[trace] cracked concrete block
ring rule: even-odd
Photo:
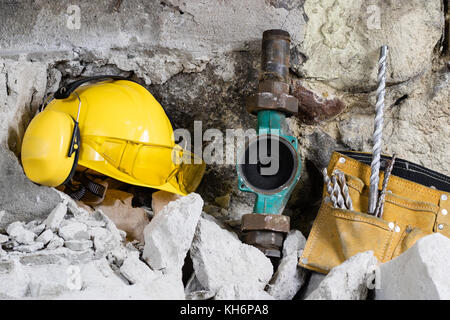
[[[378,262],[372,251],[367,251],[353,256],[338,266],[337,266],[331,270],[320,284],[318,288],[311,293],[305,300],[363,300],[366,298],[368,290],[368,286],[367,282],[371,273],[373,266],[376,266]]]
[[[67,206],[65,203],[61,202],[57,204],[44,221],[44,223],[47,227],[54,231],[57,231],[67,212]]]
[[[277,269],[266,289],[267,292],[277,300],[291,300],[298,292],[305,282],[306,270],[299,266],[298,263],[302,251],[307,241],[300,231],[296,230],[291,230],[284,241],[283,246],[283,256]]]
[[[58,235],[67,241],[70,240],[89,240],[90,238],[89,234],[87,232],[88,228],[87,228],[86,224],[79,222],[75,221],[71,221],[65,220],[63,225],[59,228]]]
[[[36,242],[41,242],[45,245],[46,245],[52,240],[54,236],[53,232],[49,229],[45,231],[36,238]]]
[[[269,281],[273,272],[273,266],[269,259],[260,251],[254,247],[243,243],[231,232],[223,229],[214,222],[201,218],[197,226],[191,248],[190,253],[197,279],[206,290],[216,291],[225,286],[247,286],[263,290],[266,285]]]
[[[196,193],[192,193],[186,196],[169,203],[154,217],[146,227],[144,231],[145,241],[143,256],[144,260],[155,270],[164,270],[164,272],[169,272],[173,270],[180,270],[184,263],[185,257],[190,247],[199,218],[202,212],[203,202],[202,198]]]
[[[10,224],[7,228],[7,232],[11,239],[15,240],[16,241],[21,244],[31,244],[33,243],[36,236],[34,233],[24,228],[24,226],[22,222],[17,221]]]
[[[379,277],[378,281],[380,288],[376,290],[376,300],[394,300],[398,299],[407,300],[450,300],[450,279],[449,275],[450,257],[450,239],[440,234],[436,233],[422,238],[415,243],[413,247],[394,259],[379,266]]]

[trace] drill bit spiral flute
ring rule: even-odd
[[[376,208],[378,196],[379,177],[381,154],[382,133],[383,127],[384,99],[385,93],[386,71],[386,59],[388,50],[388,46],[382,46],[380,52],[380,56],[378,64],[378,76],[377,80],[378,82],[376,94],[376,104],[375,108],[376,112],[373,137],[373,153],[371,165],[370,187],[369,194],[369,199],[368,214],[374,214]]]

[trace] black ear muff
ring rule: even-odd
[[[78,124],[77,120],[76,122],[72,117],[72,119],[74,123],[74,128],[68,153],[68,157],[71,157],[74,152],[74,160],[72,168],[68,176],[64,182],[63,181],[62,185],[69,183],[73,177],[75,173],[78,162],[80,149],[81,145],[81,136]]]

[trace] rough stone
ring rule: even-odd
[[[340,265],[332,269],[320,284],[318,288],[311,293],[305,300],[363,300],[366,298],[368,290],[368,284],[367,282],[372,271],[371,268],[377,265],[378,261],[371,250],[366,252],[357,254],[350,258]]]
[[[440,234],[432,234],[417,241],[412,247],[402,254],[394,259],[381,265],[379,269],[379,278],[378,282],[379,286],[376,291],[376,299],[385,300],[395,300],[399,299],[406,300],[450,300],[450,279],[448,273],[450,262],[450,239]]]
[[[60,227],[58,233],[60,237],[67,241],[72,240],[86,240],[90,239],[90,237],[86,230],[88,230],[86,224],[80,222],[74,221],[70,221],[66,220],[64,225]]]
[[[7,242],[9,239],[10,238],[6,235],[0,234],[0,244]]]
[[[47,244],[53,239],[54,235],[52,231],[50,230],[46,230],[36,238],[36,242],[41,242],[45,245]]]
[[[33,242],[35,243],[25,245],[21,245],[14,247],[14,250],[26,253],[32,253],[43,248],[44,247],[44,243],[40,242]]]
[[[131,255],[124,260],[120,268],[120,273],[132,284],[140,282],[150,282],[156,278],[158,274],[150,269],[149,266],[139,259],[138,255]]]
[[[144,231],[145,239],[145,245],[143,255],[144,260],[155,270],[163,270],[168,273],[171,270],[181,270],[184,260],[192,241],[197,223],[202,212],[203,202],[202,198],[198,194],[192,193],[189,195],[167,204],[151,221],[146,227]]]
[[[77,251],[84,251],[89,249],[93,247],[93,242],[90,240],[69,240],[64,242],[64,246],[72,250]]]
[[[22,222],[17,221],[10,224],[6,230],[9,236],[14,240],[21,244],[31,244],[33,243],[36,236],[33,232],[26,230]]]
[[[53,239],[49,242],[46,248],[50,250],[53,250],[63,246],[64,244],[64,239],[56,235],[54,235]]]
[[[273,272],[273,267],[269,259],[265,257],[263,253],[254,247],[244,244],[231,232],[223,229],[213,222],[205,219],[201,218],[197,226],[190,253],[196,276],[199,281],[205,289],[216,292],[221,288],[225,286],[247,286],[262,290],[270,280]]]
[[[121,242],[116,240],[113,236],[111,232],[104,228],[96,227],[95,227],[91,229],[90,228],[88,232],[91,237],[93,241],[94,247],[95,250],[99,252],[107,252],[107,251],[112,249],[118,245]]]
[[[30,231],[34,232],[35,234],[39,236],[46,228],[46,225],[44,223],[40,223],[42,224],[39,224],[31,228]]]
[[[50,213],[46,219],[45,218],[44,224],[49,228],[54,231],[56,231],[59,227],[65,216],[67,212],[67,206],[65,203],[61,202],[56,205],[56,206]]]
[[[290,300],[296,295],[305,282],[306,270],[302,268],[298,265],[298,260],[306,243],[305,237],[297,230],[291,230],[287,236],[283,244],[283,256],[277,270],[273,276],[266,290],[271,296],[278,300]]]

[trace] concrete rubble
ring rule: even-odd
[[[385,102],[384,154],[394,154],[450,176],[450,128],[449,121],[450,81],[449,52],[442,47],[450,42],[446,33],[444,6],[441,0],[367,1],[320,0],[264,1],[218,0],[212,11],[207,0],[123,1],[120,12],[112,12],[110,1],[80,1],[81,29],[74,30],[67,27],[69,0],[35,2],[27,7],[22,0],[0,3],[0,222],[0,298],[99,299],[273,299],[366,299],[368,294],[366,281],[377,262],[370,252],[358,254],[324,275],[313,272],[306,282],[308,271],[297,266],[297,260],[317,211],[314,206],[321,198],[321,179],[317,179],[317,169],[326,165],[333,150],[371,151],[378,52],[381,44],[389,44],[388,73]],[[58,190],[33,183],[25,176],[20,160],[22,140],[26,127],[46,98],[63,84],[91,75],[114,74],[132,77],[146,86],[170,117],[174,128],[192,128],[193,120],[202,121],[203,128],[255,128],[256,118],[246,112],[243,101],[254,88],[260,65],[260,41],[263,30],[282,27],[291,34],[290,72],[293,82],[312,92],[319,99],[340,101],[339,114],[310,126],[301,115],[288,118],[289,130],[298,139],[303,163],[316,165],[303,165],[301,179],[285,210],[300,231],[292,231],[285,240],[282,259],[277,269],[259,250],[240,242],[237,231],[242,215],[253,211],[254,195],[236,190],[236,168],[227,164],[211,164],[195,194],[182,197],[162,191],[152,193],[152,207],[132,207],[132,194],[113,188],[109,189],[104,202],[94,208],[83,205]],[[392,261],[379,266],[381,288],[375,291],[375,299],[413,298],[449,299],[448,239],[433,234],[418,241],[414,247]],[[183,268],[188,257],[192,260],[194,270],[187,284],[183,286]]]
[[[240,287],[251,288],[253,293],[249,292],[246,297],[264,295],[263,291],[273,274],[273,266],[269,259],[260,251],[254,247],[242,243],[235,234],[222,228],[217,224],[210,220],[201,217],[197,227],[190,251],[190,255],[193,262],[196,277],[202,286],[207,290],[218,293],[222,287],[226,287],[239,288],[231,290],[237,293],[236,299],[242,291]],[[229,297],[229,293],[225,296]]]
[[[310,295],[306,297],[306,300],[362,300],[366,299],[368,291],[368,281],[372,272],[372,268],[377,265],[378,261],[371,250],[366,252],[357,254],[350,258],[340,265],[333,268],[321,282],[317,289],[314,290]]]
[[[450,300],[450,278],[448,273],[450,264],[450,239],[440,234],[433,234],[420,239],[409,249],[405,253],[390,261],[380,265],[378,286],[375,295],[377,300],[393,299],[422,300]]]
[[[304,284],[306,275],[306,270],[298,266],[298,262],[306,242],[305,237],[297,230],[291,230],[284,241],[283,245],[282,258],[278,267],[267,287],[266,291],[273,297],[278,300],[291,300],[297,293]]]
[[[181,269],[186,255],[190,247],[199,218],[202,212],[203,202],[202,198],[198,194],[192,193],[187,196],[178,199],[167,204],[151,221],[146,227],[144,231],[145,243],[143,258],[152,269],[157,270],[161,270],[167,273],[173,270]]]

